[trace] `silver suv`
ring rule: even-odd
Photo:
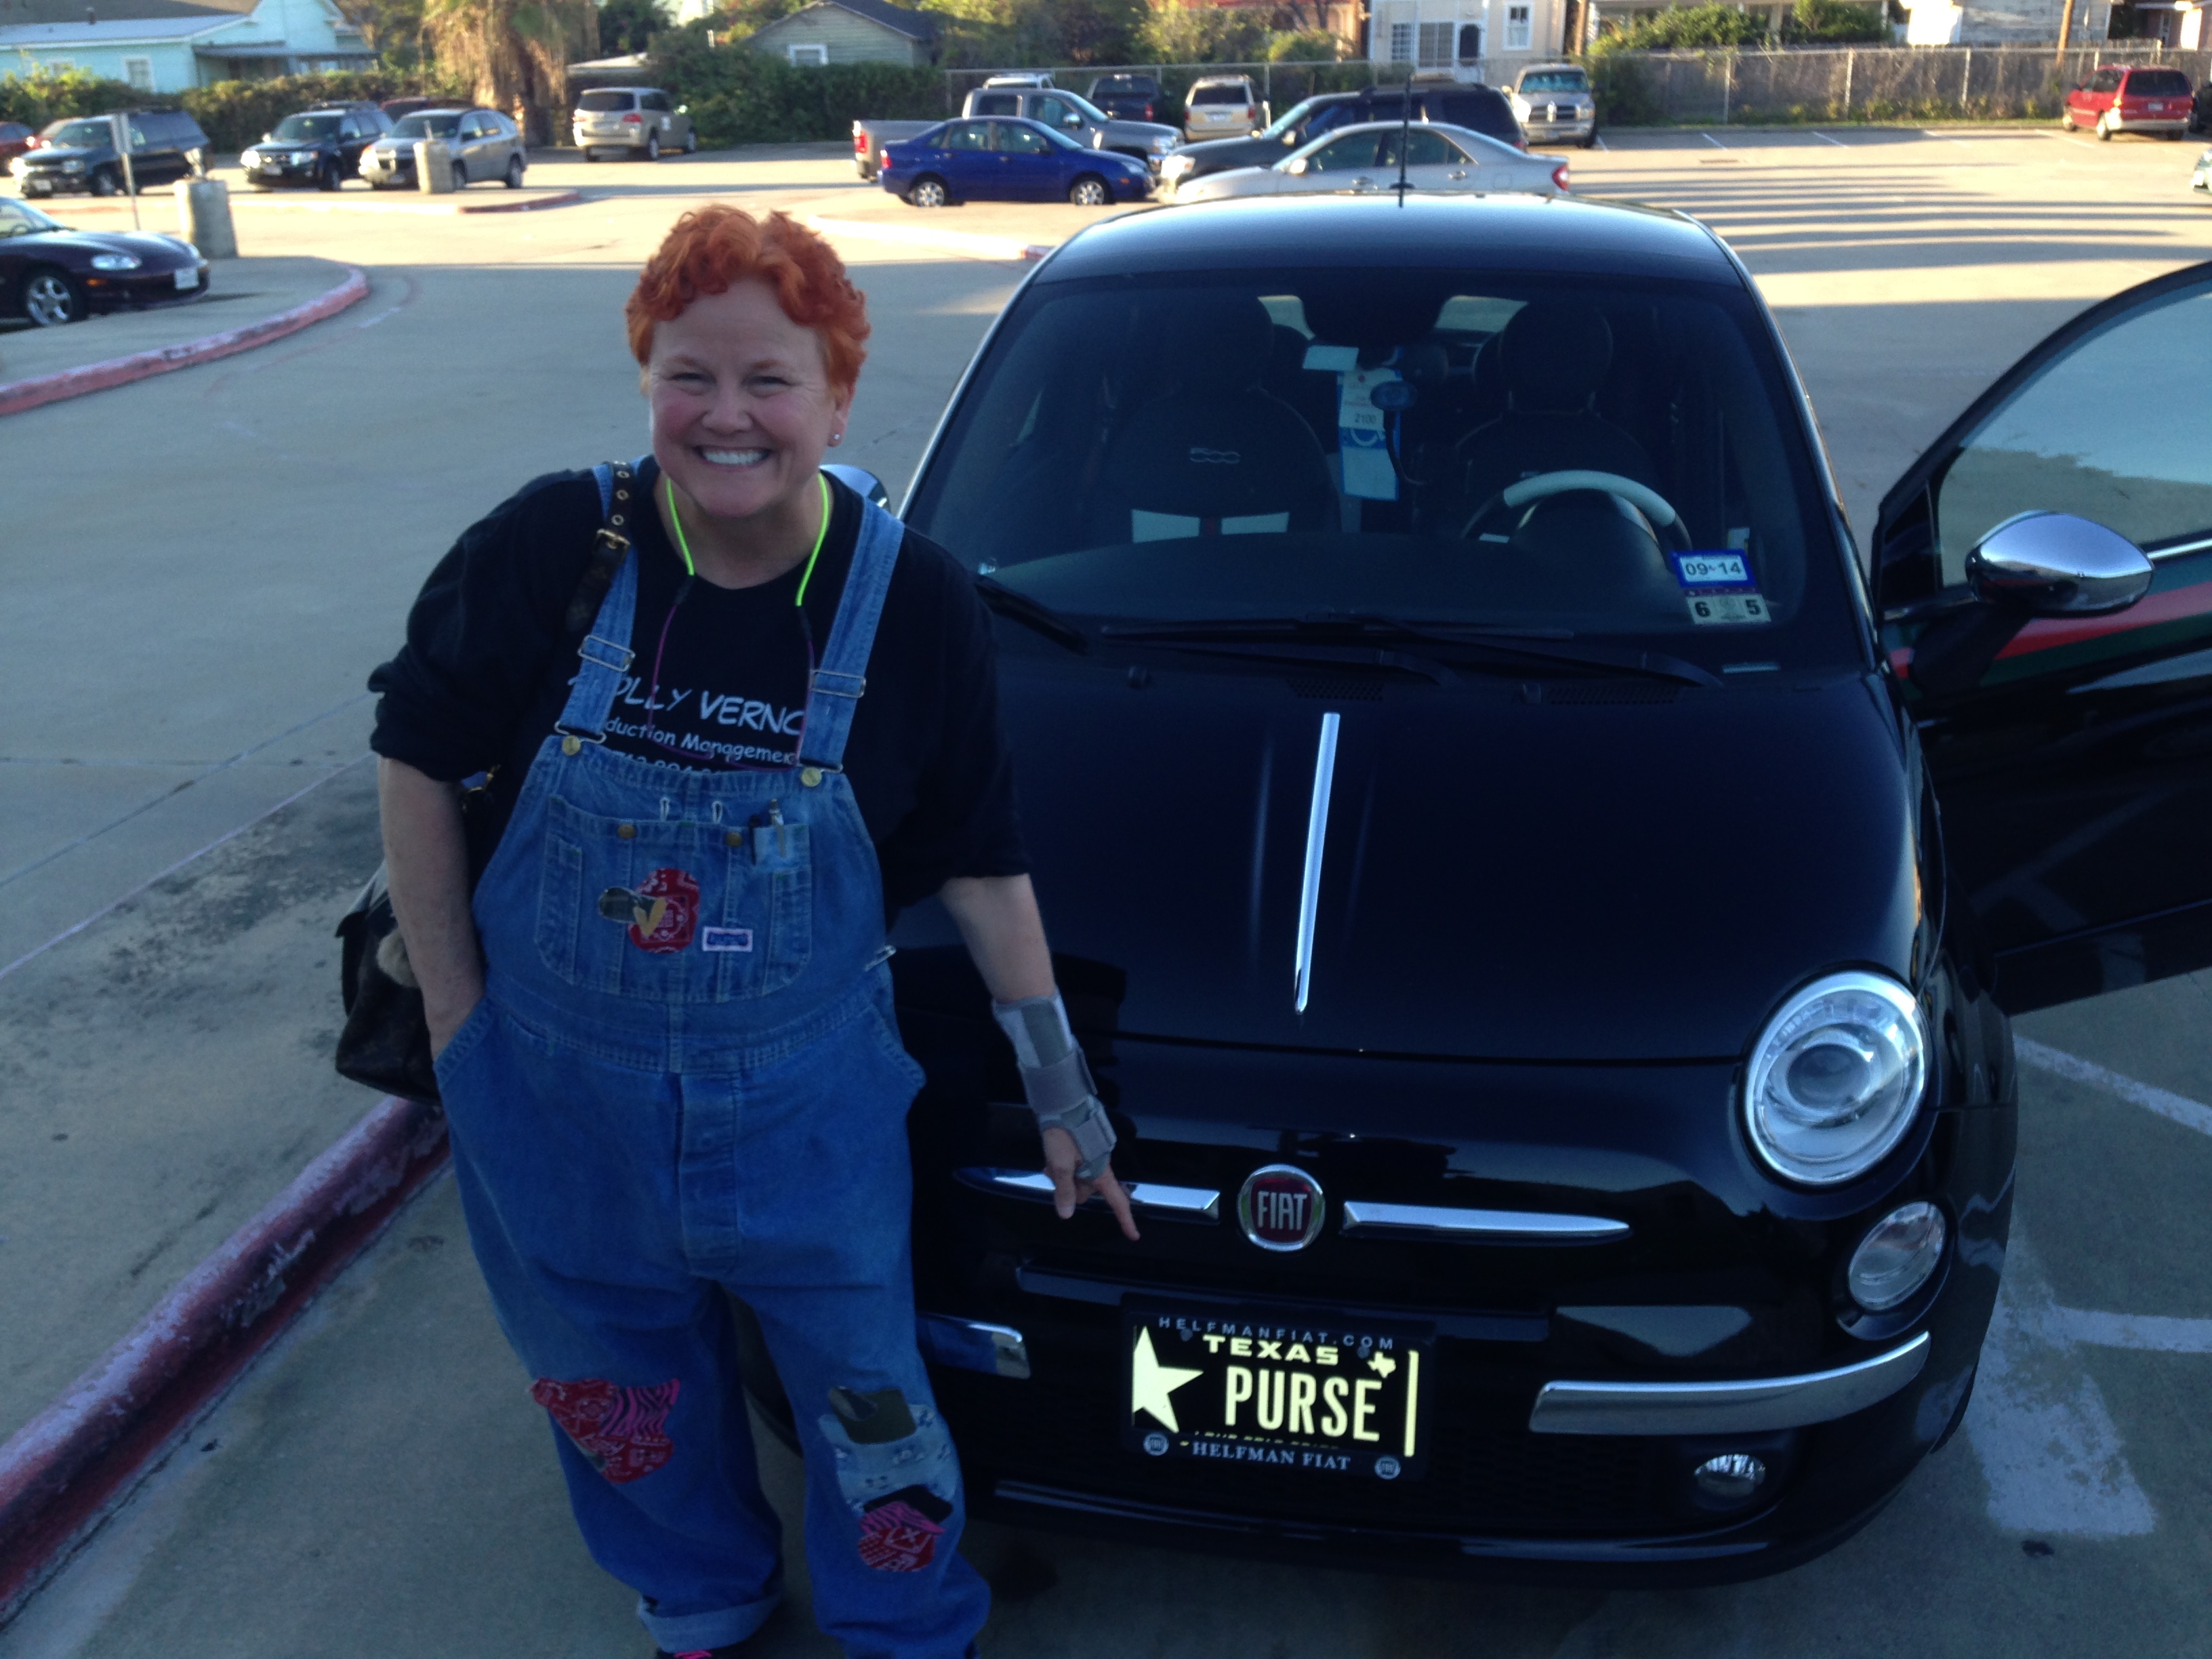
[[[362,153],[358,171],[373,188],[416,187],[414,146],[418,140],[440,139],[448,147],[454,189],[463,189],[476,180],[500,179],[510,188],[520,188],[528,161],[522,137],[511,119],[495,111],[481,108],[424,109],[402,118],[390,132]]]
[[[1521,70],[1507,99],[1531,144],[1572,143],[1588,149],[1594,143],[1597,127],[1596,100],[1587,73],[1580,65],[1564,63],[1533,64]]]
[[[571,123],[574,140],[587,162],[599,160],[601,152],[626,151],[652,162],[665,151],[695,153],[699,146],[695,127],[687,106],[674,105],[668,93],[652,88],[599,88],[581,93]]]

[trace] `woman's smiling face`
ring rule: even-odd
[[[830,385],[819,335],[786,316],[772,288],[759,278],[748,278],[716,295],[700,297],[674,319],[656,325],[646,372],[655,459],[680,490],[708,514],[720,520],[743,520],[798,502],[801,490],[811,489],[830,440],[844,429],[853,392]]]

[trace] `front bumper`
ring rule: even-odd
[[[364,158],[358,169],[359,175],[374,185],[414,183],[416,171],[412,154],[385,157]]]
[[[20,193],[27,199],[44,198],[57,195],[89,192],[91,172],[67,174],[56,170],[27,171],[16,175]]]
[[[190,289],[178,288],[174,271],[110,273],[94,273],[77,278],[85,295],[88,312],[108,313],[189,303],[203,299],[210,289],[210,265],[204,259],[192,267],[193,283]]]
[[[1523,122],[1523,131],[1531,144],[1566,140],[1577,141],[1591,137],[1597,128],[1595,116],[1576,119],[1551,120],[1534,118]]]
[[[245,168],[246,179],[249,185],[262,188],[276,188],[294,186],[313,186],[319,184],[325,161],[321,156],[308,157],[303,163],[271,167],[264,166]]]

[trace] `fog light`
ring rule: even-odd
[[[1751,1498],[1765,1481],[1768,1468],[1759,1457],[1741,1453],[1714,1455],[1698,1466],[1692,1476],[1700,1492],[1709,1498],[1725,1503],[1741,1503]]]
[[[1941,1259],[1946,1237],[1946,1225],[1941,1211],[1931,1202],[1916,1201],[1897,1208],[1871,1230],[1854,1253],[1848,1271],[1848,1285],[1854,1300],[1869,1311],[1881,1311],[1898,1306],[1916,1293],[1929,1278]]]

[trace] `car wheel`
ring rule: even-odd
[[[1578,147],[1587,149],[1592,149],[1595,145],[1596,135],[1594,131],[1578,141]]]
[[[453,187],[457,191],[465,191],[470,181],[465,164],[455,162],[453,167]]]
[[[336,162],[331,161],[325,163],[319,175],[318,184],[320,190],[326,192],[333,192],[341,189],[343,182],[342,175]]]
[[[110,197],[118,193],[121,188],[120,182],[112,170],[102,168],[94,173],[89,182],[90,193],[96,197]]]
[[[949,193],[944,182],[936,177],[925,175],[915,181],[908,189],[906,198],[912,206],[923,209],[934,209],[945,207],[949,204]]]
[[[647,134],[644,152],[644,159],[648,162],[657,162],[660,155],[660,147],[657,131]]]
[[[503,179],[507,188],[518,189],[524,185],[525,165],[520,155],[511,156]]]
[[[587,163],[594,163],[599,159],[597,151],[587,146],[582,149],[582,160]]]
[[[2063,130],[2069,132],[2078,130],[2070,108],[2062,111],[2060,124]]]
[[[684,154],[690,155],[697,153],[699,144],[696,127],[688,131],[682,149]]]
[[[2108,121],[2103,118],[2100,118],[2095,129],[2095,136],[2101,142],[2109,142],[2113,135]]]
[[[1111,192],[1105,182],[1094,175],[1086,174],[1078,178],[1072,185],[1068,193],[1068,200],[1078,206],[1096,207],[1109,204],[1112,199]]]
[[[18,310],[38,327],[55,327],[82,319],[86,311],[76,286],[65,272],[51,266],[39,266],[25,274],[18,298]]]

